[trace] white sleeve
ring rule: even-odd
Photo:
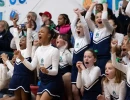
[[[127,6],[125,11],[128,16],[130,17],[130,1]]]
[[[37,48],[37,46],[32,46],[32,54],[31,55],[32,59],[33,59],[35,52]]]
[[[12,77],[13,73],[10,69],[7,73],[7,79],[10,79]]]
[[[103,11],[102,16],[102,22],[109,32],[111,32],[112,35],[113,28],[108,21],[108,12],[107,11]]]
[[[13,72],[14,71],[14,67],[10,62],[8,59],[6,62],[5,62],[7,66],[9,69],[10,70]]]
[[[71,65],[72,65],[72,55],[67,49],[66,59],[68,64]]]
[[[2,68],[2,79],[3,81],[7,80],[7,67],[3,65]]]
[[[20,41],[17,28],[12,29],[14,30],[13,33],[14,38],[17,50],[20,50],[20,46],[19,45]]]
[[[72,34],[75,40],[76,36],[77,37],[79,36],[75,33],[77,33],[76,30],[76,25],[78,17],[79,16],[75,16],[71,24],[71,28]]]
[[[88,71],[89,70],[82,70],[83,78],[84,83],[85,81],[85,87],[87,87],[87,88],[91,85],[92,85],[93,82],[97,79],[98,79],[101,74],[100,68],[98,67],[94,67],[91,72],[90,75]]]
[[[16,49],[15,39],[13,38],[10,43],[10,48],[15,49]]]
[[[119,99],[117,100],[125,100],[126,94],[126,85],[125,81],[122,81],[120,85],[119,94]]]
[[[81,73],[78,72],[76,83],[77,88],[81,88],[82,86],[82,84]]]
[[[116,54],[114,52],[112,55],[111,53],[111,58],[113,66],[124,73],[127,74],[128,67],[126,66],[128,65],[124,65],[122,64],[117,62],[116,59]]]
[[[32,29],[31,28],[27,28],[27,39],[26,37],[27,43],[26,42],[27,46],[27,49],[26,47],[27,52],[26,53],[27,57],[31,57],[32,51],[32,38],[31,40]]]
[[[48,69],[48,75],[57,75],[58,71],[59,65],[60,54],[58,49],[57,49],[53,50],[52,60],[51,58],[52,62],[52,69]]]
[[[118,46],[121,46],[124,38],[124,35],[122,34],[120,34],[120,36],[118,40]]]
[[[88,26],[93,33],[94,31],[94,30],[96,27],[94,23],[91,19],[91,12],[87,11],[85,18],[88,25]]]
[[[80,16],[80,19],[83,26],[84,35],[86,38],[88,45],[90,43],[91,39],[90,38],[89,29],[84,17],[82,16]]]
[[[106,85],[107,85],[104,81],[103,83],[103,87],[104,91],[105,99],[107,98],[107,100],[112,100],[110,98],[110,94]]]
[[[30,70],[32,71],[33,70],[37,67],[38,61],[38,59],[36,53],[35,54],[33,58],[31,63],[25,59],[24,60],[22,63]]]

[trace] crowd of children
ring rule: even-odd
[[[6,34],[12,34],[13,37],[11,38],[9,46],[12,48],[11,51],[13,50],[13,56],[8,52],[4,52],[3,48],[7,46],[2,45],[0,48],[0,86],[0,100],[130,100],[130,35],[130,1],[126,6],[121,8],[121,10],[125,8],[124,12],[120,12],[119,17],[117,18],[108,7],[107,3],[100,4],[97,2],[93,2],[89,8],[88,6],[85,12],[78,8],[74,9],[75,16],[71,24],[67,14],[60,14],[58,18],[58,25],[55,25],[53,21],[51,20],[53,16],[47,11],[43,13],[38,13],[41,17],[43,24],[37,33],[37,26],[36,22],[37,16],[35,12],[29,12],[27,16],[27,21],[24,27],[17,24],[18,18],[17,16],[11,20],[13,25],[7,29],[7,25],[4,21],[0,21],[0,44],[4,43],[3,39]],[[124,21],[124,19],[128,18],[127,30],[121,31],[122,27],[124,27],[120,22],[119,18],[121,15]],[[32,85],[37,88],[36,93],[38,94],[34,95],[34,91],[32,91]],[[96,11],[93,10],[96,6]],[[122,33],[126,31],[128,33]],[[127,3],[125,0],[123,2]]]

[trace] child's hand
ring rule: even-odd
[[[99,94],[97,97],[97,100],[106,100],[104,96],[104,95]]]
[[[39,40],[35,40],[33,43],[33,46],[39,46],[40,45]]]
[[[79,9],[77,8],[73,10],[75,11],[74,12],[79,16],[81,13]]]
[[[111,41],[111,47],[116,47],[118,43],[118,41],[114,39]]]
[[[1,56],[2,59],[5,63],[8,59],[8,55],[4,53],[2,53]]]
[[[96,2],[92,2],[91,7],[93,7],[97,5],[98,4],[97,0]]]
[[[81,69],[82,70],[80,66],[81,64],[81,62],[79,60],[76,64],[76,66],[78,70],[79,73],[81,73]]]
[[[40,69],[42,73],[47,74],[48,72],[48,71],[45,67],[41,67]]]
[[[24,60],[24,57],[22,56],[20,51],[18,50],[14,52],[14,55],[22,61]]]
[[[103,10],[106,11],[107,11],[108,7],[108,4],[107,3],[103,3]]]

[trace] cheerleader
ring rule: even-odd
[[[97,99],[100,100],[111,100],[112,97],[112,100],[125,100],[126,92],[126,86],[123,73],[117,69],[112,65],[112,61],[108,61],[106,64],[105,71],[105,75],[106,75],[104,80],[103,83],[104,92],[104,96],[102,95],[98,95]]]
[[[112,48],[112,51],[111,58],[112,56],[111,60],[112,58],[112,63],[114,67],[126,74],[126,78],[127,82],[126,81],[127,85],[127,91],[125,100],[130,100],[130,69],[129,68],[130,64],[129,66],[130,62],[128,65],[125,65],[116,61],[116,53],[115,55],[116,51],[117,41],[113,40],[111,44]],[[129,56],[130,54],[130,45],[129,40],[127,40],[126,45],[126,46],[128,50],[127,49]]]
[[[30,98],[30,70],[25,67],[21,62],[21,60],[17,58],[14,66],[13,76],[12,77],[9,85],[9,89],[10,91],[14,91],[14,93],[16,100],[29,100]],[[22,54],[24,57],[25,58],[29,61],[31,61],[31,52],[32,48],[31,33],[32,32],[31,25],[31,17],[28,23],[27,34],[27,38],[26,40],[26,36],[23,36],[20,40],[19,38],[17,28],[17,23],[16,25],[17,19],[13,20],[14,28],[13,36],[14,36],[15,41],[17,49],[18,51],[19,49],[22,53]],[[27,45],[26,43],[27,41]]]
[[[97,52],[97,66],[99,66],[101,70],[102,75],[103,74],[105,70],[105,66],[106,62],[110,59],[110,47],[111,39],[111,35],[113,31],[113,27],[109,24],[107,17],[108,17],[107,6],[107,5],[105,2],[103,5],[103,12],[100,12],[95,15],[95,20],[96,26],[91,19],[91,14],[93,9],[97,3],[93,2],[90,7],[88,11],[87,10],[86,19],[88,26],[93,33],[93,45],[92,47],[95,52]]]
[[[76,65],[78,69],[78,74],[76,84],[77,87],[80,88],[83,86],[84,86],[84,91],[83,95],[82,100],[96,100],[97,97],[99,93],[103,92],[102,91],[100,78],[101,74],[100,68],[98,66],[94,66],[94,64],[96,61],[97,60],[95,52],[92,50],[89,50],[85,51],[83,59],[83,62],[79,61],[78,61]]]
[[[64,100],[68,99],[66,100],[72,100],[72,92],[71,87],[72,89],[71,84],[71,73],[72,59],[72,54],[70,50],[69,49],[70,42],[67,41],[69,41],[69,37],[68,34],[63,34],[65,35],[59,35],[56,40],[56,45],[60,52],[60,63],[59,61],[60,69],[61,74],[62,72],[62,77],[64,82],[64,86],[65,94],[64,98],[67,98]]]
[[[119,33],[121,29],[120,24],[119,24],[117,19],[114,15],[113,18],[109,19],[109,22],[112,27],[113,25],[114,30],[113,31],[112,38],[117,40],[118,42],[118,43],[119,48],[122,44],[124,36],[123,34]]]
[[[71,75],[72,91],[74,100],[80,100],[79,90],[77,89],[76,85],[76,81],[78,70],[76,66],[77,61],[83,61],[83,56],[85,51],[89,48],[90,40],[90,36],[88,27],[86,22],[83,16],[81,16],[81,14],[79,10],[80,9],[75,9],[74,11],[77,15],[74,20],[72,24],[71,23],[71,28],[74,39],[75,40],[74,49],[72,64],[73,64],[72,69]],[[78,22],[78,18],[80,19]]]
[[[42,45],[36,49],[35,54],[31,63],[26,60],[21,54],[20,51],[16,51],[15,55],[19,58],[26,67],[30,70],[34,70],[37,66],[38,63],[40,65],[40,69],[39,74],[41,81],[37,94],[36,100],[49,100],[54,99],[59,100],[61,97],[63,89],[63,82],[62,77],[59,73],[58,70],[59,58],[60,58],[59,54],[59,50],[51,45],[51,40],[54,36],[55,34],[54,30],[52,26],[43,26],[40,30],[38,35],[39,39],[39,43]]]

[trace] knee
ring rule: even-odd
[[[72,87],[72,91],[73,95],[78,95],[79,93],[79,91],[77,87],[75,86],[76,87]]]

